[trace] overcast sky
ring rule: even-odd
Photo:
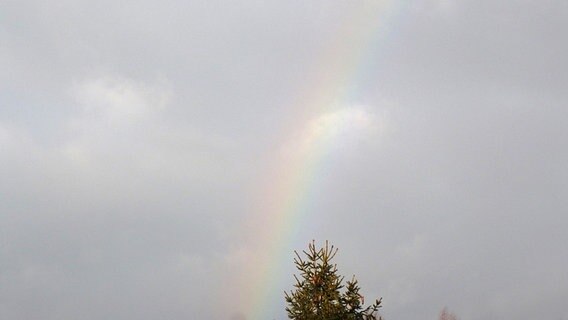
[[[303,250],[311,239],[333,242],[340,250],[336,260],[341,274],[356,275],[368,300],[382,296],[386,320],[435,319],[445,305],[463,320],[534,318],[568,320],[568,41],[568,2],[559,0],[477,1],[470,0],[374,1],[370,0],[204,1],[76,1],[0,0],[0,319],[120,319],[124,320],[169,319],[255,320],[256,309],[264,309],[262,319],[286,319],[282,291],[293,289],[293,250]],[[294,197],[301,199],[279,212]]]

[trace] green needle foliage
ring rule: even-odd
[[[355,276],[343,286],[344,277],[338,275],[336,265],[331,262],[338,250],[326,242],[323,248],[316,248],[314,240],[308,246],[308,251],[303,251],[305,258],[301,257],[296,251],[294,262],[299,272],[299,277],[294,275],[296,282],[294,291],[284,293],[287,304],[286,310],[290,319],[299,320],[377,320],[377,310],[381,307],[381,299],[376,300],[374,304],[364,308],[364,297],[359,293],[360,289]]]

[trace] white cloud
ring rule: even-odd
[[[12,138],[11,136],[11,132],[5,126],[0,123],[0,149],[7,147],[10,142]]]
[[[415,8],[413,9],[430,14],[449,16],[455,13],[459,4],[453,0],[429,0],[425,1],[415,2],[411,5]]]
[[[283,154],[294,157],[299,156],[304,156],[312,151],[325,146],[333,148],[356,144],[358,142],[373,140],[374,141],[388,130],[388,123],[386,112],[378,113],[371,112],[372,109],[367,107],[352,106],[350,107],[345,107],[319,115],[311,120],[302,128],[294,134],[291,135],[282,150]]]
[[[88,117],[93,118],[102,118],[112,124],[123,123],[140,120],[147,119],[164,109],[170,100],[172,93],[170,88],[165,83],[157,83],[149,84],[114,75],[107,75],[83,81],[74,85],[73,90],[74,95]]]

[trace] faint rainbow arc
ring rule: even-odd
[[[259,238],[264,240],[264,245],[260,249],[262,257],[251,262],[255,269],[246,280],[253,283],[249,292],[245,292],[244,300],[248,300],[247,319],[252,320],[270,319],[271,312],[269,301],[273,295],[281,296],[284,289],[278,287],[277,283],[281,277],[282,265],[290,259],[291,252],[288,246],[295,228],[309,203],[308,196],[321,167],[321,163],[336,138],[335,132],[325,132],[325,127],[319,136],[312,137],[313,141],[298,149],[292,160],[284,161],[274,168],[262,198],[253,218],[263,222],[262,230],[257,229],[251,232],[261,232]],[[317,76],[311,89],[301,94],[298,104],[306,107],[305,112],[297,117],[304,124],[311,116],[328,112],[332,109],[334,104],[350,99],[360,80],[365,73],[365,68],[376,52],[381,41],[388,36],[388,26],[400,13],[408,1],[363,1],[362,5],[343,22],[330,48],[325,51],[329,53],[319,64]],[[297,132],[297,124],[293,124],[286,132]],[[348,125],[340,120],[335,125],[339,126]],[[345,122],[353,120],[346,117]],[[338,130],[332,126],[331,131]],[[333,70],[331,76],[329,70]]]

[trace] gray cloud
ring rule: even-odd
[[[274,294],[274,318],[285,319],[280,293],[292,287],[292,252],[312,239],[329,239],[339,247],[338,266],[345,275],[356,274],[367,297],[383,296],[386,319],[435,318],[444,305],[463,319],[502,319],[526,317],[568,319],[563,303],[568,297],[568,284],[563,273],[568,265],[566,204],[568,174],[566,90],[568,47],[562,37],[568,23],[566,3],[551,0],[538,2],[432,1],[402,3],[360,75],[350,80],[357,91],[327,110],[312,110],[304,97],[316,94],[332,101],[337,92],[316,91],[315,79],[340,79],[340,67],[321,62],[335,42],[347,44],[351,39],[336,39],[348,13],[371,2],[315,1],[289,1],[280,3],[204,1],[70,2],[19,1],[5,3],[0,11],[0,201],[0,317],[8,319],[111,318],[132,319],[181,318],[242,319],[249,313],[239,297],[255,288],[236,286],[251,275],[250,259],[262,238],[246,227],[258,200],[259,186],[276,162],[286,164],[285,150],[297,142],[290,128],[301,130],[325,113],[361,105],[381,129],[379,134],[357,136],[329,149],[311,189],[309,212],[297,226],[284,279]],[[362,20],[353,29],[367,26]]]

